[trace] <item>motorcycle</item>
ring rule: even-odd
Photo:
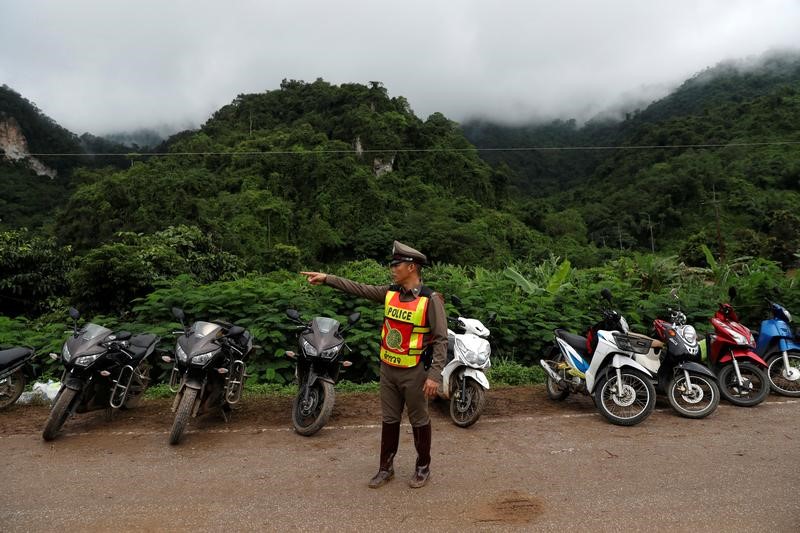
[[[766,372],[767,363],[754,351],[756,344],[752,334],[748,328],[738,322],[739,318],[732,306],[728,303],[721,303],[714,316],[710,320],[715,332],[706,336],[707,354],[710,367],[717,377],[722,397],[737,406],[754,406],[764,401],[769,393],[769,379]],[[729,293],[732,300],[737,292],[732,287]]]
[[[196,417],[216,408],[221,409],[223,416],[227,422],[233,405],[239,402],[247,376],[245,360],[255,349],[252,336],[245,328],[221,321],[196,321],[189,328],[185,322],[185,315],[182,309],[172,308],[173,316],[183,325],[183,330],[176,332],[179,336],[176,343],[174,359],[165,355],[162,360],[173,364],[169,387],[176,394],[172,407],[175,417],[169,436],[169,443],[175,445],[179,443],[190,418]]]
[[[787,309],[776,303],[768,301],[773,318],[762,321],[760,330],[756,345],[756,353],[766,361],[767,367],[767,374],[772,390],[781,395],[796,397],[800,396],[800,345],[791,329],[789,324],[792,320],[792,316]]]
[[[15,403],[22,393],[28,380],[32,380],[35,376],[33,365],[35,354],[33,348],[17,347],[4,350],[0,350],[0,409],[3,409]]]
[[[614,424],[628,426],[638,424],[647,418],[655,408],[656,397],[653,383],[653,374],[633,358],[636,353],[648,353],[654,340],[643,336],[630,333],[627,321],[616,311],[607,307],[601,307],[602,319],[589,330],[586,337],[570,333],[562,329],[554,330],[555,343],[549,352],[547,360],[543,359],[539,362],[547,374],[547,394],[553,400],[562,401],[571,393],[591,394],[601,414]],[[610,305],[612,296],[608,289],[602,289],[601,296]]]
[[[287,351],[286,356],[296,361],[295,374],[299,387],[292,406],[292,420],[295,431],[301,435],[308,436],[315,434],[327,423],[332,413],[335,401],[335,385],[342,367],[349,367],[353,363],[342,359],[345,347],[349,351],[342,334],[351,328],[360,318],[360,312],[355,312],[348,317],[348,324],[344,327],[335,319],[324,317],[316,317],[308,322],[302,320],[298,311],[294,309],[287,309],[286,314],[292,321],[298,324],[299,334],[299,352]]]
[[[681,416],[697,419],[706,417],[717,409],[720,398],[720,393],[715,374],[702,364],[701,352],[695,328],[686,324],[686,316],[679,307],[677,310],[670,309],[670,322],[659,319],[654,320],[654,327],[657,339],[663,344],[657,350],[652,350],[645,354],[635,354],[634,359],[656,375],[657,381],[656,385],[657,389],[665,392],[671,405]],[[677,292],[673,288],[671,295],[679,302]]]
[[[150,365],[147,359],[154,350],[159,337],[151,334],[134,335],[126,331],[115,332],[98,324],[88,323],[78,330],[77,324],[80,314],[75,308],[70,308],[69,313],[73,321],[73,331],[63,345],[60,356],[54,353],[49,355],[55,360],[60,358],[65,368],[61,381],[62,385],[57,394],[45,425],[42,436],[45,441],[53,440],[67,419],[75,413],[84,413],[92,410],[107,409],[107,419],[111,419],[117,410],[137,406],[150,380]]]
[[[490,357],[491,349],[488,339],[491,331],[478,320],[459,316],[455,318],[448,318],[448,322],[454,328],[447,331],[448,338],[447,359],[442,374],[442,386],[439,392],[440,397],[449,401],[451,418],[458,427],[467,427],[475,423],[481,416],[485,403],[485,390],[489,390],[490,386],[484,372],[491,367]],[[488,315],[487,323],[491,324],[497,315],[493,312]],[[461,300],[453,295],[452,300],[457,307],[461,305]]]

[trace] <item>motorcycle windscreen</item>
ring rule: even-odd
[[[96,353],[104,350],[97,346],[107,337],[112,333],[112,330],[96,324],[89,323],[80,331],[78,337],[70,337],[67,341],[67,345],[73,356],[77,354],[85,354],[89,352]]]
[[[198,321],[193,324],[190,334],[189,339],[178,339],[184,340],[185,346],[181,345],[190,357],[194,355],[209,352],[219,348],[215,341],[221,333],[223,328],[218,324],[208,322]]]

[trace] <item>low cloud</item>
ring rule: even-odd
[[[382,81],[392,95],[404,95],[421,118],[438,111],[458,121],[476,116],[514,123],[570,117],[583,121],[601,112],[659,98],[692,75],[725,59],[754,57],[774,48],[800,48],[800,3],[792,0],[696,0],[691,2],[618,0],[545,2],[540,0],[488,2],[473,0],[456,2],[410,0],[403,2],[343,0],[335,3],[304,0],[264,2],[163,1],[7,0],[0,6],[0,79],[70,130],[97,134],[167,125],[174,130],[203,123],[211,113],[240,94],[275,89],[283,78],[311,80],[321,77],[332,83]]]

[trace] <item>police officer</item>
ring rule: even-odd
[[[401,418],[404,406],[408,408],[408,417],[412,427],[417,456],[415,472],[409,483],[412,488],[425,486],[430,474],[431,428],[427,400],[436,397],[446,356],[447,344],[446,316],[442,297],[421,283],[421,267],[427,264],[426,255],[395,240],[390,265],[393,284],[377,286],[363,284],[320,272],[302,272],[313,285],[325,284],[340,290],[384,304],[384,321],[381,334],[380,394],[382,410],[382,427],[379,471],[369,482],[369,488],[379,488],[394,477],[393,461],[398,449]]]

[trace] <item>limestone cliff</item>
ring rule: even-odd
[[[22,161],[38,175],[53,178],[57,176],[57,171],[48,167],[38,159],[30,155],[27,140],[20,127],[19,123],[12,117],[0,117],[0,148],[3,152],[4,159],[14,162]]]

